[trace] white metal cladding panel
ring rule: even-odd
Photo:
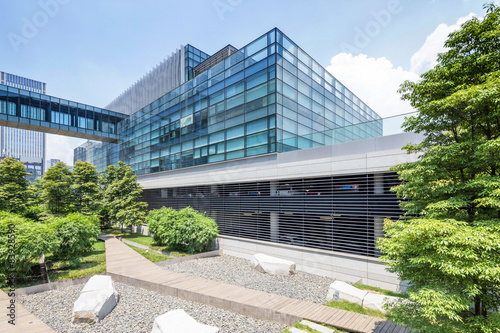
[[[360,142],[353,142],[309,149],[249,158],[235,161],[230,161],[157,173],[138,177],[138,180],[145,189],[168,187],[215,184],[250,181],[278,180],[290,178],[337,175],[359,173],[388,171],[390,167],[399,163],[415,161],[418,155],[409,155],[400,148],[408,142],[418,140],[418,136],[406,133],[387,137],[367,139]]]
[[[107,109],[129,115],[139,110],[143,107],[149,104],[180,85],[184,82],[184,46],[181,46],[167,58],[135,83],[105,107]]]

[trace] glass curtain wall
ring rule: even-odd
[[[224,60],[132,115],[118,126],[121,140],[120,159],[132,167],[138,175],[216,162],[268,153],[276,151],[276,80],[276,30],[272,30]]]
[[[219,63],[140,110],[119,125],[119,133],[121,140],[120,158],[139,175],[269,153],[301,149],[383,135],[382,122],[370,123],[381,118],[279,30],[273,29]],[[341,138],[328,131],[342,127],[347,129],[342,132]],[[350,128],[354,124],[361,125]]]

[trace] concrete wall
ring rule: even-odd
[[[247,259],[251,259],[252,255],[256,253],[262,253],[277,257],[294,261],[297,266],[297,270],[309,273],[349,282],[352,283],[362,283],[377,287],[394,291],[404,291],[405,285],[399,281],[398,277],[394,274],[390,273],[385,270],[385,265],[374,258],[337,252],[314,249],[302,247],[246,239],[228,236],[218,236],[217,243],[218,248],[222,249],[224,254],[230,255]]]
[[[131,226],[131,231],[135,233],[137,233],[148,236],[152,237],[154,235],[150,233],[149,232],[148,227],[144,225],[140,226]]]

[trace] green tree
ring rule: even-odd
[[[387,261],[390,271],[397,273],[401,280],[409,280],[408,295],[412,303],[399,304],[391,309],[390,314],[395,321],[425,332],[498,332],[500,328],[498,309],[500,303],[500,8],[488,3],[485,19],[474,18],[464,23],[459,30],[450,34],[445,44],[447,51],[439,55],[436,67],[421,75],[419,82],[405,82],[400,89],[403,98],[419,111],[418,115],[408,118],[403,125],[405,130],[425,134],[425,138],[421,143],[404,146],[408,153],[419,153],[418,162],[399,165],[394,168],[399,174],[403,183],[394,190],[402,200],[401,205],[407,215],[398,222],[386,221],[385,230],[388,237],[379,241],[379,247],[385,255],[380,260]]]
[[[74,166],[72,174],[71,187],[75,201],[75,210],[87,215],[92,215],[99,211],[100,207],[100,196],[98,184],[98,173],[95,167],[91,163],[87,162],[77,161]]]
[[[61,214],[70,212],[73,206],[74,196],[71,188],[72,178],[72,174],[68,166],[62,162],[58,162],[57,164],[49,168],[43,176],[41,181],[40,194],[40,200],[52,214]]]
[[[142,188],[137,181],[137,177],[129,166],[126,166],[124,162],[119,161],[117,166],[113,165],[106,167],[105,172],[99,176],[99,182],[101,187],[102,199],[102,204],[101,217],[104,223],[117,223],[123,226],[128,225],[140,225],[144,222],[147,203],[140,201]]]
[[[30,183],[27,179],[28,174],[25,170],[24,163],[11,157],[5,157],[0,163],[0,210],[19,213],[23,212],[26,208],[26,204],[29,196],[29,187]]]

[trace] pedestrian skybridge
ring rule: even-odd
[[[6,86],[0,84],[0,125],[10,127],[81,138],[114,143],[118,143],[118,136],[117,131],[118,123],[127,118],[127,115],[46,95]]]

